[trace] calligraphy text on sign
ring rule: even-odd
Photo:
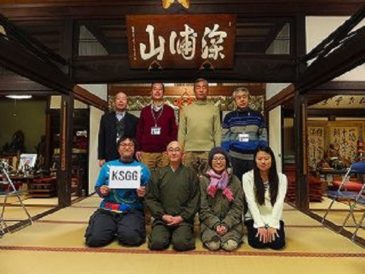
[[[234,59],[235,23],[235,15],[149,15],[148,16],[136,15],[127,16],[127,26],[129,49],[129,60],[131,68],[148,68],[153,62],[157,62],[162,68],[200,68],[204,62],[209,62],[213,68],[232,68]]]
[[[140,167],[118,166],[112,166],[109,170],[109,187],[111,188],[128,189],[134,189],[140,187],[141,172],[141,168]]]

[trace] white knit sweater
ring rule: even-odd
[[[254,183],[254,176],[253,169],[244,174],[242,178],[243,188],[248,206],[248,210],[245,216],[245,220],[249,220],[253,219],[255,228],[263,227],[266,225],[279,229],[280,227],[280,220],[282,219],[282,215],[284,200],[286,194],[287,188],[287,178],[283,173],[278,173],[278,193],[276,201],[273,207],[271,204],[269,192],[269,188],[265,190],[265,201],[263,205],[259,205],[257,201],[255,196]]]

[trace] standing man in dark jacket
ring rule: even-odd
[[[101,167],[105,162],[117,159],[120,157],[116,148],[116,144],[121,137],[126,137],[135,138],[138,119],[137,117],[127,112],[128,100],[127,96],[124,92],[120,92],[115,95],[114,104],[114,111],[103,115],[100,122],[99,134],[98,143],[98,154],[99,166]]]
[[[169,159],[170,165],[163,168],[158,168],[153,171],[149,188],[147,192],[145,201],[147,206],[150,210],[154,219],[152,230],[149,240],[149,248],[152,250],[162,250],[168,248],[171,240],[174,249],[178,251],[185,251],[195,249],[194,228],[194,218],[198,208],[200,196],[198,178],[194,170],[184,166],[182,162],[183,151],[181,146],[177,141],[173,141],[167,147],[167,154]]]

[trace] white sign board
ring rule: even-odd
[[[141,171],[141,167],[137,166],[130,167],[126,166],[116,166],[114,167],[110,167],[109,172],[109,186],[110,188],[119,189],[135,189],[140,187]]]

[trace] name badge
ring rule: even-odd
[[[249,140],[249,134],[245,133],[242,133],[238,135],[239,142],[248,142]]]
[[[152,127],[151,130],[151,135],[160,135],[161,133],[161,128],[159,127]]]

